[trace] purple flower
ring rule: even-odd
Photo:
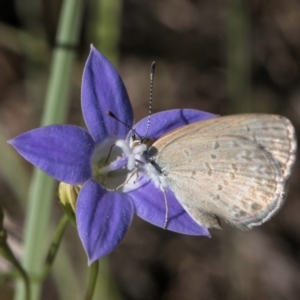
[[[84,71],[82,85],[82,110],[88,132],[82,128],[70,125],[54,125],[42,127],[25,133],[9,141],[23,157],[55,179],[69,184],[82,186],[78,196],[76,207],[76,221],[79,234],[90,263],[111,252],[118,246],[130,226],[134,212],[143,219],[159,227],[164,227],[166,209],[163,194],[146,175],[140,172],[137,176],[132,176],[128,168],[130,157],[128,141],[131,131],[120,122],[106,114],[110,111],[129,127],[133,126],[133,111],[124,84],[112,64],[92,46]],[[163,112],[152,115],[148,138],[157,139],[167,132],[187,124],[214,117],[214,115],[199,111],[187,109],[177,109]],[[180,205],[171,191],[167,189],[168,213],[168,221],[166,229],[184,234],[209,236],[208,230],[196,224]],[[147,118],[136,124],[134,128],[139,135],[145,134]],[[120,148],[114,144],[124,145]]]

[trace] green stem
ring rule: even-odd
[[[60,245],[60,243],[66,228],[69,222],[68,216],[64,214],[59,223],[56,229],[56,231],[46,259],[45,265],[42,277],[41,276],[40,281],[42,281],[46,279],[50,271],[55,258]]]
[[[123,298],[122,297],[117,285],[111,272],[109,262],[107,257],[103,257],[99,262],[99,267],[97,283],[95,288],[94,295],[94,299],[105,299],[116,300],[120,300]]]
[[[86,292],[84,300],[91,300],[93,297],[94,292],[96,283],[97,282],[97,278],[99,266],[99,262],[97,261],[90,266],[90,271],[88,283],[88,287]]]
[[[25,295],[24,295],[26,300],[31,300],[31,290],[29,277],[26,272],[21,265],[14,255],[8,244],[5,243],[5,244],[0,247],[0,255],[6,258],[18,271],[21,276],[22,279],[25,287]],[[3,233],[3,232],[1,232],[0,234],[2,237]]]
[[[17,269],[23,280],[25,288],[25,298],[26,300],[30,300],[31,293],[30,292],[30,283],[29,278],[26,272],[20,264],[19,262],[14,255],[11,249],[7,243],[7,233],[3,226],[3,223],[4,215],[2,207],[0,207],[0,255],[6,259],[8,261]]]
[[[88,35],[97,49],[98,49],[116,66],[118,65],[119,55],[120,31],[121,27],[122,9],[123,1],[119,0],[90,0],[91,18],[89,24]],[[98,277],[94,293],[94,299],[122,299],[119,291],[110,272],[109,263],[107,257],[103,257],[99,262],[99,266]]]
[[[57,46],[54,51],[46,97],[45,105],[41,125],[45,125],[65,122],[69,104],[69,94],[72,76],[72,71],[75,58],[75,48],[78,43],[81,25],[83,6],[83,0],[64,0],[62,5],[56,42]],[[51,211],[51,206],[54,196],[54,190],[55,184],[54,180],[35,168],[30,188],[29,195],[28,211],[25,226],[24,266],[28,273],[33,274],[40,274],[43,266],[45,241],[46,232],[48,228],[49,218]],[[41,282],[32,282],[32,300],[39,299],[41,288]],[[23,300],[25,292],[22,284],[18,283],[16,291],[15,300]],[[75,47],[64,47],[64,45],[72,45]]]

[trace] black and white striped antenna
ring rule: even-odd
[[[150,88],[149,111],[147,124],[145,137],[147,137],[149,131],[150,125],[151,116],[152,110],[153,90],[154,77],[155,67],[155,61],[153,61],[150,68]]]

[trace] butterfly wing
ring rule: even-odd
[[[156,152],[153,159],[162,171],[166,184],[174,193],[181,204],[196,222],[207,227],[215,227],[217,217],[221,218],[235,226],[244,229],[260,225],[269,219],[283,204],[285,193],[285,185],[295,160],[296,144],[294,129],[289,120],[281,116],[257,114],[240,115],[228,116],[187,125],[167,134],[154,143],[149,150]]]

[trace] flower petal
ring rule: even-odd
[[[128,128],[118,121],[107,115],[107,111],[111,111],[115,115],[123,122],[132,128],[133,123],[133,112],[126,89],[121,78],[116,70],[110,62],[99,52],[91,45],[91,51],[84,70],[82,85],[82,108],[84,119],[89,130],[95,141],[100,142],[104,139],[109,136],[113,137],[124,138],[128,132]]]
[[[213,114],[201,111],[192,109],[175,109],[152,114],[151,118],[149,130],[147,137],[154,140],[160,138],[164,134],[170,131],[183,126],[189,124],[218,117],[219,116]],[[133,127],[142,138],[146,134],[148,118],[146,117],[141,120]]]
[[[127,194],[132,200],[134,204],[136,214],[140,217],[148,222],[160,227],[164,228],[166,209],[163,192],[154,186],[155,185],[142,174],[139,174],[139,183],[140,187],[127,193]],[[201,235],[210,236],[208,229],[199,225],[190,217],[179,203],[172,192],[169,189],[166,194],[168,206],[168,217],[167,230],[169,230],[184,234],[193,235]],[[133,188],[128,185],[128,189]]]
[[[133,217],[134,209],[133,205],[130,199],[127,195],[118,193],[108,192],[101,187],[98,183],[93,180],[89,180],[84,185],[80,192],[77,203],[76,214],[76,219],[79,235],[89,260],[89,264],[90,264],[101,257],[110,253],[119,245],[130,225]]]
[[[8,141],[24,158],[57,180],[72,184],[79,184],[84,182],[91,177],[92,173],[91,164],[91,156],[94,150],[95,144],[91,136],[83,129],[77,126],[65,125],[50,125],[33,130],[20,135],[12,140]]]

